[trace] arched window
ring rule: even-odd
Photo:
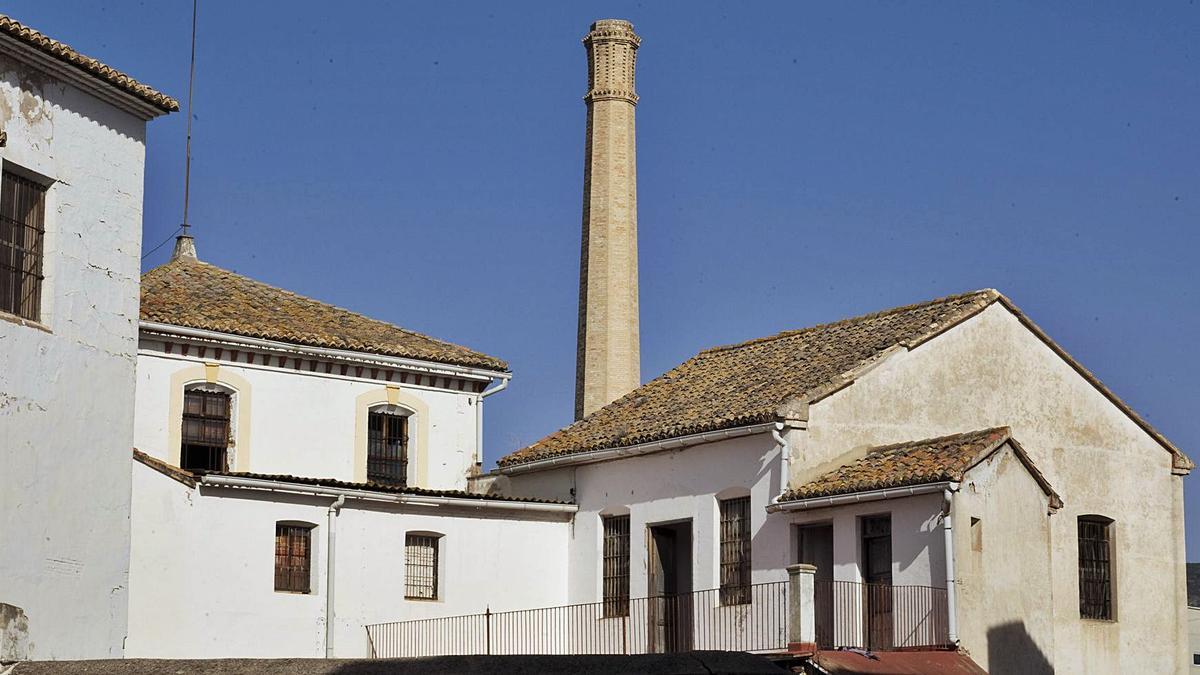
[[[1078,517],[1079,583],[1079,602],[1081,618],[1104,620],[1115,619],[1112,566],[1112,535],[1115,523],[1112,519],[1098,515],[1084,515]]]
[[[229,450],[231,442],[234,396],[228,389],[214,384],[200,384],[187,387],[184,392],[180,453],[180,468],[192,471],[226,471],[229,467]]]
[[[406,486],[408,476],[409,416],[413,413],[403,408],[392,405],[376,406],[368,411],[367,460],[367,481],[402,486]]]

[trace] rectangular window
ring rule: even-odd
[[[629,615],[629,593],[630,521],[629,516],[610,516],[602,518],[603,528],[603,600],[605,617],[621,617]]]
[[[1111,554],[1110,538],[1111,520],[1093,517],[1079,517],[1078,522],[1080,608],[1081,618],[1105,620],[1113,620],[1112,601]]]
[[[723,500],[719,501],[720,518],[720,599],[722,605],[750,604],[751,555],[750,497]]]
[[[438,590],[438,536],[434,535],[406,534],[405,560],[406,567],[405,586],[405,597],[409,599],[419,599],[432,600],[437,598]]]
[[[304,525],[291,525],[277,522],[275,544],[275,583],[274,587],[276,591],[299,593],[310,593],[311,540],[311,527]]]
[[[40,302],[42,275],[45,205],[45,186],[9,171],[3,171],[0,180],[0,310],[33,321],[40,320]]]
[[[367,475],[368,481],[402,486],[406,485],[407,473],[408,419],[406,416],[382,412],[370,412],[368,419],[368,436]]]
[[[186,470],[207,471],[223,471],[227,470],[226,457],[230,436],[231,395],[227,393],[195,389],[185,390],[182,421],[180,467]]]

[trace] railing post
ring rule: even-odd
[[[794,564],[787,567],[789,582],[788,649],[792,652],[806,652],[815,651],[815,607],[814,600],[816,566],[808,564]]]
[[[490,656],[491,653],[491,618],[490,605],[485,608],[485,653]]]

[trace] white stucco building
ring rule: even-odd
[[[0,582],[0,660],[24,658],[120,657],[126,630],[129,548],[130,479],[127,458],[133,438],[134,377],[146,122],[179,107],[174,100],[15,21],[0,14],[0,329]]]
[[[129,657],[203,657],[364,656],[370,652],[364,625],[386,621],[561,604],[566,583],[566,546],[574,505],[562,501],[515,499],[466,493],[468,477],[478,472],[483,402],[508,382],[507,366],[498,359],[277,289],[195,259],[190,238],[182,238],[176,257],[143,277],[133,476]]]
[[[623,517],[628,536],[628,593],[635,598],[670,588],[689,590],[746,582],[735,566],[744,564],[754,585],[783,579],[790,563],[816,564],[818,585],[837,609],[817,629],[818,646],[857,644],[877,648],[954,643],[982,666],[1000,672],[1176,672],[1187,664],[1182,481],[1193,464],[1062,350],[1005,297],[990,289],[709,350],[574,424],[502,460],[487,489],[498,494],[565,498],[573,494],[578,506],[570,546],[570,602],[598,601],[605,591],[606,524]],[[874,635],[863,629],[864,582],[891,588]],[[918,611],[901,610],[902,587],[923,587]],[[733,534],[724,524],[748,518],[748,531]],[[667,570],[662,560],[684,559],[684,566]],[[747,496],[750,504],[733,509],[732,499]]]

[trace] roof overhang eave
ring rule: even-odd
[[[198,481],[201,486],[238,489],[248,489],[282,493],[311,495],[336,498],[344,496],[348,499],[404,505],[435,507],[445,506],[481,510],[574,514],[578,509],[577,505],[542,502],[488,499],[484,498],[435,496],[373,491],[350,488],[333,487],[245,477],[212,475],[202,475]]]
[[[306,346],[203,329],[185,327],[172,324],[142,320],[139,324],[139,331],[161,335],[173,335],[196,339],[242,345],[267,350],[354,361],[368,361],[406,369],[445,375],[452,375],[486,381],[494,379],[509,380],[513,374],[508,371],[466,366],[365,352]]]
[[[177,111],[165,109],[139,96],[54,57],[5,33],[0,33],[0,52],[34,66],[64,80],[94,96],[143,120],[148,120]]]
[[[578,453],[565,454],[497,468],[499,474],[512,475],[545,470],[566,466],[582,465],[671,450],[676,450],[696,445],[739,437],[768,432],[772,429],[774,422],[768,422],[669,438],[635,445],[605,448]]]
[[[957,491],[960,483],[953,481],[940,481],[937,482],[856,492],[786,501],[775,502],[766,507],[767,513],[801,511],[874,501],[888,500],[935,493],[941,493],[947,490]]]

